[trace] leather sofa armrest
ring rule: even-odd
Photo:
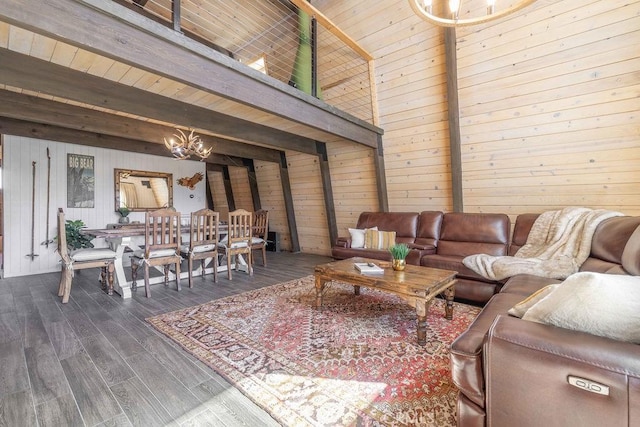
[[[635,410],[640,404],[640,346],[552,326],[535,323],[499,314],[493,323],[488,333],[484,349],[485,361],[487,425],[530,425],[531,420],[536,420],[537,425],[551,426],[566,425],[567,420],[571,420],[570,424],[584,426],[619,425],[636,425],[640,420],[640,411]]]
[[[351,238],[349,237],[338,237],[336,241],[336,245],[334,246],[345,248],[350,248],[351,246]]]

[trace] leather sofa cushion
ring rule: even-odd
[[[524,274],[520,274],[509,278],[502,288],[500,292],[519,295],[523,299],[543,288],[548,285],[562,282],[560,280],[545,278],[537,276]]]
[[[484,305],[500,288],[501,284],[500,283],[480,282],[475,280],[462,278],[458,278],[455,287],[455,298],[458,299],[479,303]]]
[[[616,217],[610,218],[600,223],[595,232],[593,237],[590,257],[596,258],[618,264],[622,264],[622,255],[629,238],[640,224],[640,216],[636,217],[624,216],[626,217]]]
[[[457,277],[469,278],[480,281],[487,282],[495,282],[482,276],[465,266],[462,262],[463,256],[434,254],[422,258],[420,264],[421,266],[450,270],[458,272]]]
[[[528,237],[530,231],[536,219],[538,218],[540,214],[521,214],[517,216],[512,236],[511,243],[508,254],[512,256],[525,244]]]
[[[419,214],[412,212],[362,212],[359,217],[356,228],[360,229],[371,228],[377,226],[378,230],[387,231],[396,231],[396,242],[401,243],[413,243],[415,240]]]
[[[437,246],[439,238],[440,230],[444,214],[439,211],[424,211],[419,214],[418,227],[415,242],[416,244]]]
[[[353,257],[359,257],[376,259],[386,261],[391,261],[392,257],[389,251],[387,250],[368,249],[362,248],[346,248],[334,246],[332,249],[332,257],[336,259],[345,259]]]
[[[500,293],[494,295],[467,330],[454,341],[451,346],[451,367],[453,382],[466,397],[481,408],[485,408],[485,388],[483,370],[483,361],[482,350],[486,334],[497,315],[506,314],[508,310],[523,299],[521,295]]]
[[[633,275],[640,275],[640,227],[639,225],[629,238],[622,255],[622,265],[625,271]]]
[[[438,255],[453,255],[464,257],[474,254],[483,253],[498,256],[507,254],[509,235],[510,221],[508,216],[504,214],[492,214],[458,213],[453,212],[444,214],[437,250]]]

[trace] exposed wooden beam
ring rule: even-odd
[[[131,152],[167,157],[173,157],[163,145],[96,133],[60,127],[53,125],[38,123],[33,123],[4,117],[0,117],[0,134],[6,134],[67,143]],[[235,165],[242,163],[243,159],[227,155],[211,154],[206,162],[221,165]]]
[[[329,233],[329,237],[330,241],[328,246],[331,247],[337,242],[338,234],[337,219],[335,209],[334,197],[332,187],[331,177],[326,144],[317,141],[317,151],[323,188],[323,193],[325,204],[325,211],[327,219],[327,225]]]
[[[24,120],[30,122],[47,124],[79,130],[161,144],[164,137],[168,137],[175,132],[174,128],[96,110],[92,110],[69,104],[64,104],[46,99],[4,90],[0,90],[0,116]],[[280,162],[280,151],[272,149],[201,134],[202,139],[206,146],[213,146],[213,152],[217,154],[274,162]]]
[[[296,219],[292,193],[286,158],[286,153],[282,152],[281,154],[280,171],[281,182],[283,191],[285,206],[291,241],[291,252],[300,252],[300,246]]]
[[[0,9],[0,21],[4,21],[35,32],[160,75],[228,99],[355,142],[375,147],[376,137],[382,130],[272,78],[265,76],[214,50],[194,42],[178,32],[162,27],[127,9],[109,0],[16,0],[3,0],[3,5]]]
[[[196,106],[80,72],[5,49],[0,49],[0,73],[3,83],[13,86],[77,101],[83,103],[111,109],[171,123],[176,123],[186,127],[203,129],[218,135],[231,135],[244,141],[251,141],[277,148],[315,154],[315,141],[313,140]]]
[[[382,137],[380,135],[378,141],[378,148],[374,152],[374,163],[376,175],[377,194],[378,198],[379,208],[380,212],[388,212],[389,208],[388,197],[388,192],[386,182],[386,178],[384,158],[383,145]]]
[[[453,209],[454,212],[464,212],[462,182],[462,170],[461,147],[459,109],[457,64],[456,41],[456,32],[455,27],[445,27],[444,30],[446,69],[447,82],[446,80],[450,146]]]
[[[253,210],[256,211],[261,209],[261,201],[257,182],[257,178],[255,170],[255,166],[253,160],[249,159],[246,159],[242,162],[247,169],[248,182],[250,190],[252,196]]]

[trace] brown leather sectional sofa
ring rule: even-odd
[[[457,271],[456,298],[482,304],[488,301],[502,286],[502,282],[489,280],[479,275],[463,265],[461,260],[466,256],[478,253],[484,253],[497,256],[508,255],[510,223],[509,217],[503,214],[459,213],[445,213],[437,211],[425,211],[420,213],[404,212],[364,212],[360,214],[355,228],[360,229],[376,227],[382,231],[396,231],[396,243],[405,243],[412,249],[406,259],[407,263]],[[336,259],[344,259],[357,256],[390,261],[392,255],[386,250],[355,248],[351,247],[351,237],[340,237],[332,248],[332,257]]]
[[[457,409],[458,426],[542,426],[546,427],[563,426],[640,426],[640,345],[633,344],[519,319],[508,315],[508,310],[541,288],[561,281],[530,275],[517,275],[508,279],[499,292],[490,299],[468,330],[455,340],[451,349],[452,374],[454,382],[460,390]],[[626,217],[608,218],[598,226],[593,238],[590,256],[579,270],[613,274],[640,275],[640,217]],[[537,214],[518,215],[509,251],[512,255],[524,244]],[[599,394],[603,387],[609,387],[608,395]]]
[[[466,331],[454,341],[451,348],[452,378],[460,391],[457,406],[458,426],[516,426],[520,427],[535,426],[640,426],[640,345],[633,344],[519,319],[508,315],[508,310],[541,288],[561,281],[530,275],[516,275],[502,282],[493,282],[478,276],[462,265],[462,258],[473,253],[486,253],[494,255],[513,255],[526,241],[537,214],[524,214],[517,217],[512,236],[508,239],[510,225],[508,217],[499,214],[429,213],[400,215],[412,218],[416,233],[412,233],[407,227],[402,236],[410,246],[420,239],[410,262],[417,264],[459,271],[456,297],[486,303],[482,311]],[[593,238],[590,256],[579,270],[613,274],[640,275],[640,217],[625,217],[608,218],[598,226]],[[334,248],[334,257],[366,256],[378,259],[391,259],[385,251],[375,252],[348,248],[348,242],[343,239]],[[357,228],[377,225],[380,230],[392,230],[383,219],[395,217],[395,213],[362,213]],[[433,247],[425,248],[429,238]]]

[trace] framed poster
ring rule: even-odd
[[[67,208],[93,208],[95,205],[95,188],[94,165],[94,157],[92,156],[73,154],[67,154]]]

